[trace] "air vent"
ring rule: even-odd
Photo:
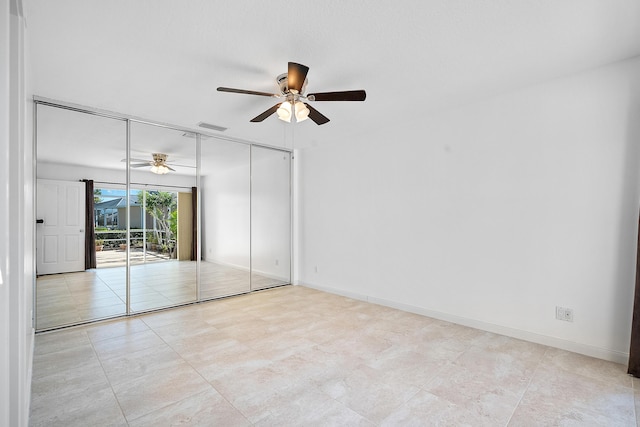
[[[199,122],[198,125],[200,127],[222,132],[226,131],[228,128],[211,124],[204,122]]]

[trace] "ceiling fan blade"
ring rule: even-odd
[[[220,92],[242,93],[248,95],[252,95],[267,96],[271,97],[276,98],[279,96],[274,93],[265,92],[261,92],[254,90],[239,89],[235,89],[231,87],[222,87],[222,86],[217,89],[219,93]]]
[[[308,99],[313,96],[315,101],[364,101],[366,98],[366,92],[363,90],[354,90],[350,91],[346,91],[328,92],[309,94],[307,96]]]
[[[149,162],[145,162],[147,163],[137,164],[130,164],[131,169],[132,168],[135,168],[148,167],[153,165],[153,163]]]
[[[288,62],[288,72],[287,77],[288,81],[287,85],[289,90],[295,90],[299,93],[301,93],[309,68],[304,65],[292,62]]]
[[[278,103],[264,112],[249,121],[252,122],[261,122],[267,118],[268,117],[275,113],[282,103]]]
[[[171,171],[175,171],[175,169],[174,169],[169,166],[165,164],[163,165],[166,167]]]
[[[278,95],[270,93],[263,92],[257,91],[252,91],[248,90],[238,89],[223,87],[219,87],[218,86],[217,91],[235,93],[246,94],[263,96],[272,97],[277,97]]]
[[[165,163],[165,165],[170,166],[180,167],[185,168],[195,168],[197,167],[192,165],[188,165],[173,163]]]
[[[310,112],[309,113],[308,117],[312,120],[318,125],[321,125],[326,123],[330,121],[327,117],[322,114],[310,105],[306,103],[306,105]]]
[[[129,161],[132,162],[138,162],[149,163],[150,161],[146,159],[144,159],[130,158]],[[121,162],[127,162],[127,161],[126,157],[125,159],[122,159]]]

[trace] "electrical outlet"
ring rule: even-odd
[[[556,306],[556,319],[559,320],[564,320],[564,308],[562,307]]]
[[[279,265],[279,261],[277,258],[275,261],[275,265],[278,266]]]
[[[565,308],[564,316],[564,320],[569,322],[573,322],[573,310],[569,308]]]
[[[315,266],[314,269],[315,273],[318,273],[318,266]]]
[[[556,319],[564,321],[573,322],[573,311],[571,308],[567,308],[558,306],[556,308]]]

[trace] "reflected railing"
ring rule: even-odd
[[[145,237],[145,236],[155,236],[156,232],[162,235],[163,231],[153,230],[131,229],[130,260],[134,264],[142,263],[164,261],[168,261],[176,258],[176,244],[175,240],[167,240],[168,244],[158,244],[155,238]],[[95,246],[97,268],[101,268],[122,266],[126,265],[126,251],[127,249],[126,230],[100,230],[95,232],[96,238],[96,248]]]
[[[121,267],[126,265],[126,249],[115,249],[111,250],[100,251],[96,252],[96,258],[97,268]],[[133,248],[130,252],[130,260],[132,264],[171,261],[172,259],[168,254],[149,250],[143,251],[142,248]]]

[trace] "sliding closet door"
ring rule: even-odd
[[[251,157],[251,282],[252,290],[262,289],[291,283],[291,188],[290,183],[291,157],[290,153],[256,146],[252,146]]]
[[[250,146],[221,140],[203,139],[201,143],[201,171],[200,175],[201,195],[201,243],[200,284],[200,299],[205,300],[225,296],[250,292],[250,242],[250,208],[251,204],[250,163]]]
[[[121,225],[126,222],[126,217],[118,217],[118,204],[125,200],[126,164],[122,162],[126,152],[126,121],[36,103],[37,194],[36,209],[37,214],[36,235],[37,276],[35,292],[36,304],[36,330],[43,330],[126,314],[126,258],[119,248],[119,238],[125,233]]]
[[[130,312],[139,312],[183,304],[195,301],[197,296],[197,266],[195,248],[194,196],[197,192],[196,153],[196,142],[195,135],[169,128],[132,121],[130,147],[129,228],[129,242],[122,248],[128,252],[130,263]]]
[[[291,283],[291,156],[289,152],[224,140],[112,114],[105,114],[72,106],[55,105],[47,101],[36,101],[37,196],[36,255],[37,260],[36,303],[36,327],[39,331],[238,294]]]

